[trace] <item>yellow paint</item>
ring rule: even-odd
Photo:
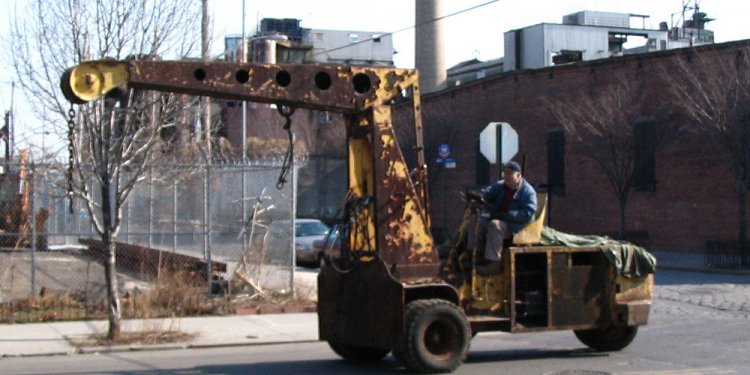
[[[367,138],[360,139],[350,138],[348,145],[349,148],[348,157],[349,188],[352,194],[357,197],[374,196],[374,171],[372,163],[372,146]],[[355,228],[367,228],[366,232],[361,230],[352,230],[350,234],[350,247],[352,251],[375,250],[376,246],[375,211],[372,203],[370,206],[362,210],[355,218]]]
[[[92,101],[101,98],[105,94],[120,85],[128,81],[128,62],[102,61],[90,61],[78,65],[71,70],[70,81],[70,86],[73,93],[80,99],[84,101]]]
[[[496,311],[502,308],[507,307],[504,300],[505,291],[503,274],[488,276],[482,276],[475,273],[472,276],[472,300],[470,306],[475,309],[484,310],[492,309]]]
[[[652,300],[654,280],[653,274],[649,274],[645,276],[634,278],[619,276],[615,279],[620,288],[620,292],[616,294],[616,302],[621,303],[643,300]]]
[[[379,157],[381,162],[387,160],[386,171],[386,183],[398,183],[406,188],[402,193],[406,196],[395,199],[403,199],[401,215],[396,221],[389,223],[390,235],[385,237],[389,246],[397,247],[405,243],[409,245],[409,258],[413,261],[419,262],[426,261],[433,251],[434,242],[429,232],[428,224],[424,219],[425,215],[419,201],[406,165],[402,157],[392,130],[391,119],[391,108],[386,106],[375,107],[373,114],[375,123],[379,130],[382,151]]]
[[[418,82],[418,78],[416,71],[403,69],[378,68],[373,70],[380,80],[380,84],[375,89],[376,100],[370,104],[376,106],[382,105],[395,98],[400,97],[402,91],[414,85]],[[393,85],[386,85],[390,82]]]

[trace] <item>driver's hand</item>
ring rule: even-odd
[[[470,191],[467,193],[467,197],[469,201],[483,202],[483,195],[478,191]]]

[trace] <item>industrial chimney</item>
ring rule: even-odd
[[[415,17],[416,25],[415,36],[415,66],[418,70],[420,75],[420,88],[422,93],[428,93],[438,91],[446,87],[447,71],[446,72],[443,39],[443,20],[435,20],[442,16],[442,0],[415,0]]]

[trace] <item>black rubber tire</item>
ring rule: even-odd
[[[406,366],[406,362],[404,358],[404,354],[402,351],[394,350],[391,353],[397,365],[402,366]]]
[[[341,357],[346,360],[356,362],[369,362],[382,360],[391,350],[366,347],[354,345],[332,342],[329,341],[328,343],[332,350]]]
[[[634,339],[638,330],[638,326],[616,325],[605,329],[579,330],[574,331],[577,338],[585,345],[597,351],[603,352],[616,351],[622,350],[630,344]]]
[[[461,365],[467,356],[471,340],[471,330],[465,315],[459,307],[449,301],[438,299],[412,301],[407,305],[405,323],[405,343],[402,355],[407,368],[413,371],[423,373],[451,372]]]

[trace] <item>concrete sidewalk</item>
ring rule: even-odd
[[[215,317],[198,317],[146,320],[131,320],[123,321],[122,332],[144,330],[173,330],[194,335],[188,342],[150,345],[92,346],[82,346],[76,345],[91,335],[106,333],[108,325],[106,321],[85,321],[0,325],[0,357],[20,356],[54,355],[122,351],[214,347],[318,341],[317,313],[299,313],[293,314],[243,315]]]
[[[175,348],[194,348],[318,341],[318,328],[317,313],[290,313],[288,314],[242,315],[214,317],[197,317],[151,320],[134,320],[124,321],[122,328],[123,332],[145,330],[174,330],[195,335],[188,342],[152,345],[131,345],[107,347],[82,347],[76,344],[93,334],[107,332],[107,321],[87,321],[0,325],[0,357],[20,356],[52,355],[122,351],[170,349]],[[698,253],[653,252],[657,259],[657,269],[673,269],[686,271],[732,273],[750,276],[750,270],[729,270],[708,268],[704,264],[703,254]]]

